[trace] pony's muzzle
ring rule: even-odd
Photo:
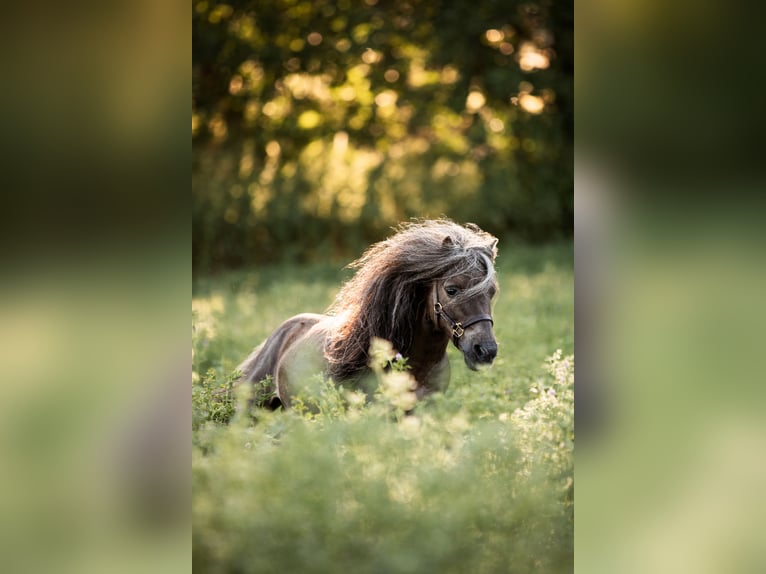
[[[497,355],[498,348],[496,342],[485,342],[474,344],[473,351],[478,361],[478,362],[486,364],[492,363]]]

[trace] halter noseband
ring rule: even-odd
[[[475,324],[484,321],[488,321],[494,325],[494,322],[491,316],[486,314],[477,315],[463,322],[456,322],[444,309],[438,298],[438,294],[435,290],[435,297],[434,310],[436,317],[444,317],[449,324],[452,331],[452,340],[454,345],[459,348],[458,345],[458,341],[466,329]]]

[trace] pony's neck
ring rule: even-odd
[[[446,352],[446,348],[449,343],[449,336],[429,319],[426,313],[419,322],[414,334],[411,347],[407,355],[411,369],[411,373],[418,382],[422,384],[434,366],[442,360]]]

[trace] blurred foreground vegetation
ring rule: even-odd
[[[525,0],[461,2],[414,0],[317,1],[273,0],[216,2],[201,0],[193,4],[192,175],[193,217],[193,261],[196,272],[253,263],[343,258],[387,234],[390,227],[408,218],[446,215],[458,221],[473,221],[496,235],[542,240],[572,235],[572,153],[573,3]]]
[[[256,272],[236,271],[194,281],[193,311],[193,535],[194,569],[201,572],[411,572],[571,572],[573,557],[573,357],[573,278],[571,242],[540,247],[505,246],[497,260],[501,290],[494,312],[500,353],[491,371],[469,372],[457,350],[449,348],[453,374],[449,390],[418,405],[413,416],[403,416],[401,389],[381,374],[379,398],[371,403],[326,385],[305,401],[317,411],[252,412],[241,407],[229,424],[221,424],[233,415],[229,404],[213,401],[212,392],[227,385],[236,364],[282,320],[299,311],[322,311],[332,299],[347,272],[322,266],[262,268]]]

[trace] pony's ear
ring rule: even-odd
[[[452,238],[450,237],[452,236],[446,235],[443,240],[442,245],[446,247],[452,246],[454,243]]]
[[[491,254],[492,254],[492,259],[494,263],[494,261],[497,255],[497,248],[498,240],[497,238],[493,238],[489,245],[489,249]]]

